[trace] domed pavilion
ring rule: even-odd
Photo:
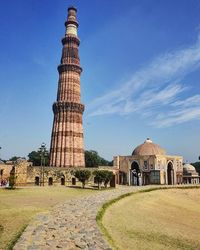
[[[186,163],[188,164],[184,164],[183,167],[183,183],[186,184],[199,184],[200,182],[200,177],[198,173],[193,165]]]
[[[166,152],[160,145],[153,143],[153,141],[148,138],[145,141],[145,142],[135,148],[130,156],[114,156],[114,166],[117,166],[119,170],[119,184],[131,185],[135,185],[140,186],[138,185],[161,184],[169,184],[167,185],[181,184],[183,181],[183,156],[167,155]]]

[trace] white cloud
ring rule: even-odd
[[[116,89],[104,95],[97,98],[92,102],[88,106],[89,115],[92,116],[111,114],[128,115],[137,112],[148,114],[156,117],[157,123],[152,123],[155,125],[160,127],[165,126],[169,126],[187,121],[191,119],[199,118],[200,101],[200,95],[197,95],[188,97],[187,102],[180,99],[180,94],[187,89],[184,85],[180,83],[184,77],[195,70],[200,67],[200,42],[198,38],[197,43],[192,46],[169,53],[166,53],[156,58],[149,64],[139,70],[134,72],[130,80],[124,83]],[[167,107],[171,110],[161,121],[159,114],[161,107]],[[191,111],[191,115],[187,115],[187,109]],[[194,109],[193,105],[197,106]]]
[[[152,122],[153,125],[157,127],[167,127],[178,124],[194,120],[200,119],[200,106],[196,107],[189,107],[185,109],[181,109],[173,111],[170,112],[165,114],[159,115],[156,118],[154,122]]]
[[[175,106],[189,107],[192,106],[199,106],[200,104],[200,94],[199,94],[192,96],[184,100],[180,100],[173,103],[172,105]]]

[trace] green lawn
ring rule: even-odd
[[[200,189],[171,189],[167,190],[160,190],[143,193],[138,193],[122,199],[111,205],[105,212],[102,222],[108,233],[107,237],[113,245],[113,249],[139,250],[150,249],[156,250],[161,249],[165,250],[178,249],[200,249]]]
[[[13,190],[0,189],[0,250],[8,249],[17,236],[29,222],[33,217],[36,213],[43,212],[48,212],[52,207],[60,202],[80,196],[91,194],[92,192],[96,192],[95,190],[91,190],[85,189],[86,190],[72,188],[62,187],[34,187],[30,188],[20,188]]]

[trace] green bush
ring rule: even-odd
[[[16,178],[15,175],[10,175],[9,180],[9,187],[12,189],[16,188],[15,187],[16,182]]]
[[[86,181],[88,181],[91,175],[91,171],[85,169],[81,169],[79,170],[75,170],[74,175],[82,184],[83,189],[85,186]]]
[[[99,189],[101,188],[101,184],[104,183],[104,185],[106,188],[108,184],[111,180],[113,176],[113,173],[111,171],[105,170],[97,170],[93,172],[94,177],[97,183],[98,183],[98,187]]]
[[[113,172],[106,170],[104,171],[106,172],[105,175],[104,186],[107,188],[108,183],[112,180],[113,176]]]

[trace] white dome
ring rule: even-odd
[[[196,171],[195,167],[193,165],[189,164],[186,164],[183,166],[184,170],[189,171]]]

